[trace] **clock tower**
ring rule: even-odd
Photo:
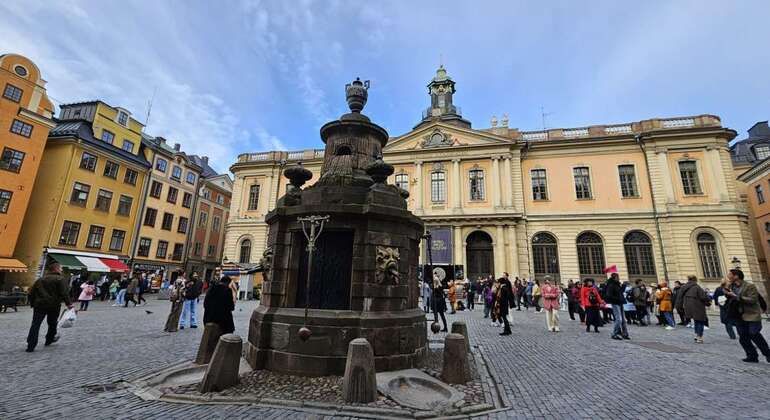
[[[449,77],[445,68],[441,65],[436,71],[436,75],[427,86],[431,101],[430,107],[423,111],[422,120],[415,128],[430,122],[438,120],[467,128],[471,128],[471,123],[461,117],[461,109],[453,104],[453,95],[456,91],[455,86],[455,82]]]

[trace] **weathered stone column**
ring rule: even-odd
[[[464,264],[463,259],[463,251],[462,226],[453,226],[453,263],[457,265]]]
[[[502,185],[504,198],[503,202],[506,209],[510,209],[513,208],[512,178],[511,167],[511,156],[507,154],[504,158],[504,164]]]
[[[204,393],[222,391],[237,384],[239,377],[239,370],[242,348],[242,340],[240,336],[233,334],[226,334],[221,336],[215,350],[202,381],[199,386],[199,392]]]
[[[520,276],[519,259],[517,241],[516,229],[514,225],[508,225],[508,238],[509,244],[508,255],[510,259],[510,263],[508,266],[511,271],[511,276],[513,277]]]
[[[423,161],[415,161],[415,180],[416,180],[414,192],[414,213],[419,215],[423,213],[423,184],[422,180],[423,176]]]
[[[493,207],[497,208],[501,206],[501,187],[499,165],[499,156],[492,156],[492,175],[491,180],[492,184],[491,187]]]
[[[377,397],[376,374],[373,350],[369,342],[364,338],[356,338],[349,343],[346,362],[345,371],[343,379],[343,397],[346,403],[367,403],[375,401]]]
[[[501,276],[504,271],[507,271],[505,252],[505,233],[504,229],[502,225],[498,225],[496,228],[496,232],[494,240],[493,254],[495,259],[494,264],[495,272],[496,277],[498,272]]]
[[[653,180],[653,186],[656,184],[663,185],[666,196],[665,203],[675,203],[676,201],[673,186],[675,182],[671,176],[667,153],[667,149],[659,149],[655,151],[657,155],[658,173],[661,179]],[[647,176],[652,176],[652,174],[647,174]]]
[[[462,384],[467,383],[470,379],[470,371],[466,344],[463,335],[452,333],[446,336],[443,357],[443,367],[441,376],[444,381],[451,384]]]
[[[452,159],[452,189],[453,201],[452,199],[453,207],[453,212],[457,213],[461,212],[462,202],[462,180],[460,168],[460,159]]]
[[[199,364],[208,364],[215,350],[221,335],[221,331],[218,324],[214,323],[205,323],[204,329],[197,355],[194,363]]]
[[[707,146],[706,150],[706,155],[711,167],[711,176],[714,181],[715,189],[720,201],[727,201],[729,200],[727,184],[725,178],[724,168],[723,168],[719,153],[720,153],[719,148],[712,146]]]

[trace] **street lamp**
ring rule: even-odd
[[[433,312],[434,320],[431,324],[431,331],[435,334],[439,332],[441,328],[438,322],[438,316],[436,310],[436,294],[434,289],[433,272],[432,249],[432,243],[431,239],[432,237],[430,231],[426,229],[426,232],[423,236],[427,243],[428,262],[429,283],[431,291],[431,308]]]

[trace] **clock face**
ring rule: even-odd
[[[439,267],[435,267],[433,270],[433,274],[440,280],[438,281],[444,281],[446,277],[446,272],[443,268]]]

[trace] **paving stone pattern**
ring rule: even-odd
[[[744,355],[737,342],[730,340],[716,319],[712,318],[712,329],[705,332],[706,344],[698,345],[692,342],[692,330],[683,328],[668,332],[656,327],[630,327],[631,341],[610,340],[608,325],[599,334],[585,333],[582,327],[562,313],[562,333],[545,332],[544,314],[513,312],[513,336],[499,337],[500,328],[492,328],[477,309],[448,316],[448,321],[467,321],[473,353],[484,358],[503,393],[503,401],[509,409],[477,418],[639,418],[770,418],[770,404],[766,392],[770,377],[770,363],[747,365],[739,361]],[[135,308],[115,308],[97,301],[79,316],[76,327],[61,331],[62,339],[51,347],[40,346],[32,355],[24,352],[25,340],[31,316],[30,308],[20,308],[19,312],[0,313],[0,419],[59,419],[63,418],[122,419],[258,418],[264,419],[303,418],[321,419],[329,417],[323,411],[313,412],[258,407],[247,405],[194,405],[141,400],[124,387],[122,383],[195,357],[202,330],[185,329],[176,333],[162,333],[169,302],[150,299],[147,306]],[[236,333],[244,336],[255,302],[238,303],[235,313]],[[432,342],[443,342],[443,334],[428,334]],[[671,352],[678,348],[689,352]]]

